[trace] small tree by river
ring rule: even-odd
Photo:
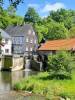
[[[72,62],[72,58],[70,53],[65,51],[60,51],[58,52],[54,55],[51,56],[50,54],[48,57],[48,70],[51,78],[62,79],[66,79],[64,78],[68,79],[66,78],[71,78]]]

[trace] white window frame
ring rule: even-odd
[[[31,38],[30,43],[33,43],[33,40]]]
[[[26,42],[29,42],[28,36],[26,39]]]
[[[28,51],[28,47],[26,47],[26,51]]]
[[[33,32],[33,35],[35,35],[35,32]]]
[[[30,52],[31,51],[34,49],[30,48]]]
[[[29,30],[28,32],[29,36],[31,34],[31,30]]]
[[[35,45],[37,42],[35,39],[34,41]]]

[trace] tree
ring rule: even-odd
[[[28,10],[25,15],[24,20],[26,22],[32,23],[30,22],[35,23],[36,23],[40,21],[40,18],[38,14],[35,10],[34,8],[30,7],[29,6]]]
[[[56,11],[52,11],[50,12],[50,16],[54,21],[59,22],[63,22],[66,28],[69,29],[71,28],[73,23],[74,23],[75,11],[71,10],[60,9]]]
[[[16,8],[15,10],[14,5],[13,7],[12,5],[8,7],[7,11],[8,15],[13,16],[17,15],[16,14]]]
[[[16,9],[17,7],[21,2],[22,4],[24,0],[8,0],[10,4],[11,5],[15,7]],[[5,0],[0,0],[0,6],[2,6],[3,5]]]
[[[69,37],[71,38],[75,38],[75,24],[69,31]]]
[[[12,14],[10,10],[10,13],[8,12],[8,10],[4,10],[2,7],[0,7],[0,28],[5,29],[5,28],[10,25],[17,25],[17,24],[20,24],[21,25],[22,24],[23,18],[19,16],[18,16],[16,14],[14,14],[14,12]],[[12,10],[13,10],[13,9]],[[11,13],[11,14],[10,13]]]
[[[48,64],[49,72],[51,77],[54,78],[60,79],[69,78],[71,77],[72,63],[72,59],[71,54],[65,51],[60,51],[55,54],[57,55],[51,55],[53,56],[49,55],[48,58]]]
[[[50,40],[57,39],[61,39],[68,38],[68,31],[65,27],[63,23],[59,23],[51,22],[53,23],[49,24],[48,29],[48,33],[46,37],[46,38]]]
[[[46,36],[48,32],[48,28],[46,26],[42,25],[40,25],[36,23],[34,27],[36,34],[37,32],[38,38],[38,42],[40,43],[42,39]]]

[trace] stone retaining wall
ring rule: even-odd
[[[14,71],[23,69],[24,65],[24,58],[19,56],[11,56],[11,59],[12,63],[10,67],[10,65],[8,66],[6,65],[10,62],[9,57],[8,55],[7,58],[9,60],[5,61],[7,62],[5,66],[4,62],[6,62],[3,60],[7,60],[4,58],[7,56],[4,56],[1,63],[2,63],[1,66],[2,71],[3,70],[7,70]]]
[[[13,62],[13,65],[11,70],[13,70],[11,71],[19,70],[23,69],[24,65],[24,58],[22,57],[14,57],[12,58]]]

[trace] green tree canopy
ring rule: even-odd
[[[63,23],[51,23],[48,27],[48,33],[46,37],[46,38],[51,40],[56,39],[61,39],[68,38],[68,30],[65,28]]]
[[[69,31],[69,37],[71,38],[75,38],[75,26],[73,26]]]
[[[65,51],[60,51],[55,54],[57,55],[51,55],[53,56],[49,55],[48,60],[48,64],[50,75],[53,79],[54,78],[62,79],[71,77],[71,71],[73,66],[72,65],[72,59],[71,54]]]
[[[13,9],[10,10],[9,12],[8,9],[7,10],[4,10],[2,7],[0,7],[0,28],[3,28],[3,29],[6,28],[8,25],[17,25],[17,24],[22,24],[23,18],[19,16],[16,15],[15,12],[13,12]],[[12,10],[12,11],[11,10]],[[10,12],[10,13],[9,13]]]
[[[11,5],[15,7],[16,9],[17,7],[21,2],[22,4],[24,0],[8,0],[10,4]],[[4,4],[5,0],[0,0],[0,6],[2,6]]]
[[[56,11],[51,11],[50,13],[50,17],[57,22],[64,22],[65,27],[68,29],[70,29],[72,26],[73,22],[73,18],[75,15],[75,11],[71,10],[60,9]]]
[[[28,10],[25,15],[24,20],[26,22],[32,23],[30,22],[35,23],[36,23],[40,21],[41,19],[38,14],[35,10],[34,8],[30,7],[29,6]]]

